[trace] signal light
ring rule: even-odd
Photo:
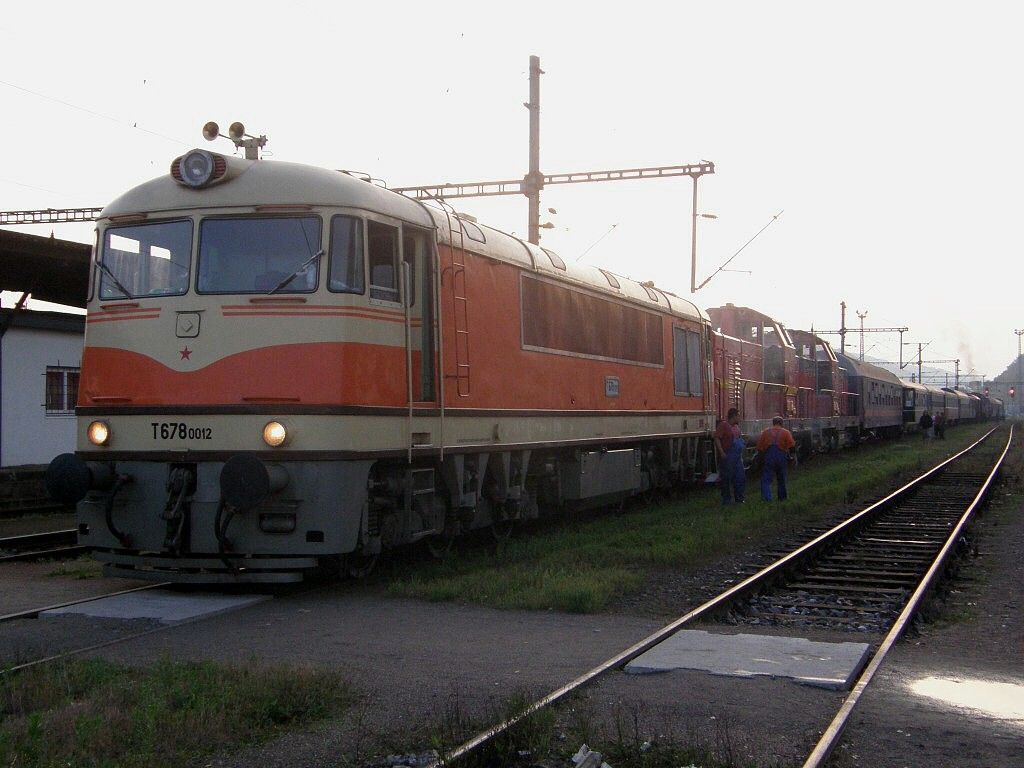
[[[1011,386],[1008,390],[1008,394],[1010,398],[1014,398],[1015,396],[1015,388]]]

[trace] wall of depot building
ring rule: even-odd
[[[2,309],[0,313],[0,323],[10,323],[0,342],[0,467],[5,469],[24,466],[45,465],[58,454],[75,451],[76,442],[76,423],[74,412],[74,374],[80,369],[84,337],[84,315],[26,310]],[[62,381],[63,399],[54,388],[48,402],[47,383],[50,378],[52,389],[58,375]]]

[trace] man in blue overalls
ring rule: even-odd
[[[742,455],[745,444],[740,431],[738,409],[734,407],[729,409],[726,420],[719,422],[714,433],[714,441],[719,467],[719,480],[723,507],[734,499],[738,504],[744,502],[745,482],[745,470],[742,459]]]
[[[773,478],[777,479],[778,487],[777,499],[782,502],[787,498],[786,481],[786,472],[789,453],[795,446],[795,441],[790,431],[784,427],[782,417],[776,415],[773,419],[773,426],[763,431],[760,436],[757,443],[757,450],[763,455],[763,468],[761,482],[761,490],[762,498],[766,501],[772,501],[771,485]]]

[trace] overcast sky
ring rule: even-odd
[[[961,371],[998,375],[1017,355],[1015,328],[1024,327],[1019,211],[1024,164],[1021,111],[1021,14],[1012,3],[506,3],[293,3],[9,3],[0,19],[0,136],[5,153],[0,169],[0,210],[104,205],[129,187],[166,172],[172,159],[193,145],[233,152],[226,139],[209,146],[199,134],[204,121],[243,121],[250,132],[267,134],[273,159],[366,171],[394,186],[521,177],[527,171],[528,57],[541,56],[541,168],[547,174],[715,161],[717,174],[701,179],[699,209],[719,217],[698,224],[699,283],[781,210],[785,212],[729,266],[739,272],[722,272],[695,297],[703,308],[729,302],[756,307],[794,328],[838,329],[840,300],[848,302],[848,326],[858,325],[855,310],[867,311],[866,327],[909,326],[906,342],[929,342],[925,360],[961,358]],[[542,209],[556,208],[541,242],[566,258],[586,261],[688,296],[690,272],[690,180],[682,179],[557,186],[543,192]],[[457,201],[457,208],[525,238],[525,197]],[[32,233],[90,242],[91,224],[17,228]],[[870,356],[897,359],[898,335],[867,335]]]

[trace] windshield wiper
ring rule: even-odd
[[[127,298],[135,298],[121,283],[114,274],[112,270],[101,260],[97,258],[96,263],[110,278],[114,284],[123,294]]]
[[[303,273],[313,262],[324,255],[324,250],[322,249],[314,254],[292,273],[280,282],[265,295],[272,295],[286,286],[299,275]]]

